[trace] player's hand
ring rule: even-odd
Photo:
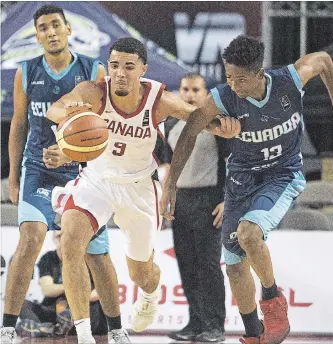
[[[163,187],[163,191],[162,196],[160,202],[160,214],[166,219],[170,221],[174,220],[175,205],[176,199],[176,185],[173,184],[167,179]]]
[[[217,126],[210,131],[212,134],[226,138],[231,138],[237,135],[241,132],[241,125],[239,120],[233,117],[227,116],[225,116],[220,118],[220,126]]]
[[[67,112],[67,116],[71,117],[79,113],[85,112],[92,111],[92,105],[88,103],[78,102],[70,102],[64,106]]]
[[[9,178],[9,196],[10,200],[13,204],[17,205],[19,200],[19,195],[20,185],[19,181],[11,181]]]
[[[57,144],[56,144],[47,148],[43,148],[43,161],[46,167],[50,169],[52,168],[56,168],[66,163],[67,163],[72,161],[63,153],[62,152]]]
[[[216,216],[213,222],[213,226],[214,226],[219,229],[222,225],[223,214],[224,208],[224,202],[222,202],[217,205],[212,213],[212,215],[216,215]]]

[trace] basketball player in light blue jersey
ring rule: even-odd
[[[68,45],[68,38],[71,34],[71,28],[65,17],[62,9],[54,5],[44,5],[34,15],[37,41],[44,47],[44,55],[22,63],[16,74],[14,84],[14,110],[9,141],[10,169],[10,200],[19,206],[20,239],[13,259],[9,268],[6,290],[3,323],[0,335],[1,343],[14,343],[15,326],[28,290],[35,262],[41,250],[47,231],[60,229],[54,220],[55,216],[51,203],[51,193],[54,186],[64,186],[67,182],[76,178],[79,171],[79,164],[68,160],[59,150],[55,137],[56,124],[45,117],[47,109],[62,96],[70,91],[79,83],[85,80],[98,80],[107,74],[101,62],[88,57],[71,52]],[[86,253],[86,261],[91,270],[101,303],[107,319],[109,330],[109,343],[129,343],[128,335],[121,327],[117,277],[110,259],[107,232],[106,228],[100,230],[100,235],[92,239],[87,247],[81,247]],[[82,325],[77,324],[76,329],[81,343],[87,343]]]
[[[317,52],[304,56],[294,63],[276,70],[264,70],[262,67],[264,55],[264,45],[258,41],[245,36],[239,36],[230,43],[223,55],[225,60],[227,83],[212,89],[203,106],[191,114],[175,148],[169,176],[166,182],[161,203],[162,214],[169,220],[173,218],[177,180],[193,149],[197,135],[218,112],[240,119],[242,132],[230,140],[231,154],[229,158],[224,211],[222,226],[224,252],[228,275],[233,295],[236,299],[245,328],[245,336],[239,340],[245,344],[281,344],[291,329],[287,315],[288,303],[276,286],[269,250],[265,243],[268,233],[277,226],[304,188],[305,180],[301,172],[302,160],[300,149],[303,128],[302,115],[302,88],[313,77],[320,75],[327,88],[333,104],[333,65],[331,57],[326,52]],[[265,320],[262,325],[258,317],[255,298],[255,286],[250,268],[251,266],[261,282],[263,300],[259,303]],[[171,206],[168,212],[169,202]]]

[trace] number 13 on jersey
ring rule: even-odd
[[[281,145],[277,145],[270,148],[265,148],[260,151],[263,152],[264,156],[264,160],[271,160],[276,158],[282,155],[282,147]]]

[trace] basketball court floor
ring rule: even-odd
[[[139,335],[141,336],[130,335],[131,342],[134,344],[163,344],[182,343],[186,344],[191,343],[201,344],[198,342],[177,342],[172,340],[165,335],[163,336],[147,336]],[[35,344],[39,343],[44,344],[77,344],[77,340],[75,336],[69,336],[71,337],[60,339],[18,339],[16,343],[29,344]],[[333,337],[304,338],[298,337],[291,337],[286,339],[283,343],[286,344],[321,344],[325,343],[333,344]],[[227,336],[226,340],[221,343],[228,344],[239,344],[239,336]],[[95,336],[96,342],[98,344],[107,344],[107,336]]]

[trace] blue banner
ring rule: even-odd
[[[64,10],[67,19],[71,25],[73,32],[69,40],[70,46],[73,51],[102,60],[105,64],[108,58],[110,45],[120,38],[131,36],[144,42],[148,51],[148,72],[145,77],[164,82],[171,91],[178,88],[180,78],[189,71],[185,65],[153,42],[142,37],[139,32],[115,15],[109,12],[96,2],[57,2]],[[43,4],[51,4],[52,2],[38,1],[40,2],[20,2],[10,7],[2,24],[1,47],[1,104],[2,120],[10,120],[13,113],[13,83],[16,70],[21,62],[43,54],[43,49],[37,42],[35,36],[35,29],[33,21],[33,15]]]

